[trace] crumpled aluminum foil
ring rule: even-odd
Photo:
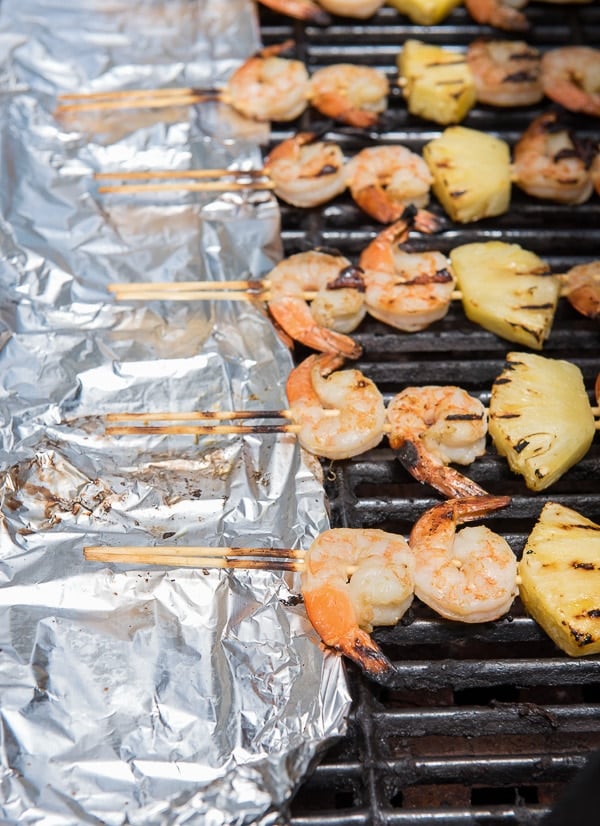
[[[344,731],[350,699],[340,658],[325,655],[297,597],[299,576],[265,571],[231,571],[114,565],[84,561],[83,548],[90,545],[236,545],[305,548],[328,524],[324,492],[292,435],[193,437],[176,435],[112,436],[105,432],[104,414],[122,411],[283,408],[291,358],[261,308],[232,302],[116,303],[106,289],[115,281],[261,278],[281,256],[278,206],[270,194],[175,195],[129,199],[100,195],[92,173],[102,169],[235,164],[241,167],[260,165],[260,129],[226,116],[221,105],[153,120],[141,112],[130,117],[65,123],[53,117],[54,93],[66,89],[215,83],[256,48],[257,31],[252,3],[230,0],[67,4],[39,0],[3,1],[0,11],[0,79],[7,94],[0,102],[0,496],[0,822],[8,824],[237,824],[274,822],[320,750]]]

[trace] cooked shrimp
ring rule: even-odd
[[[307,22],[314,23],[320,25],[328,25],[330,22],[330,17],[320,6],[310,0],[257,0],[263,5],[279,13]]]
[[[590,318],[600,320],[600,260],[575,266],[568,271],[563,277],[564,287],[564,292],[570,304],[580,313]]]
[[[345,161],[340,145],[327,141],[317,141],[314,132],[300,132],[296,136],[287,139],[274,148],[266,158],[264,169],[274,185],[274,192],[283,200],[295,206],[303,208],[316,206],[331,200],[346,189]]]
[[[343,361],[340,357],[329,355],[311,355],[289,373],[286,390],[294,421],[301,426],[298,436],[300,444],[310,453],[334,460],[349,458],[375,447],[382,440],[385,423],[385,408],[382,395],[373,382],[356,369],[335,370]],[[339,416],[323,415],[326,409],[339,409]]]
[[[357,663],[368,675],[377,679],[393,672],[393,666],[369,635],[375,626],[396,624],[412,603],[414,591],[414,561],[412,552],[403,537],[375,529],[359,529],[339,528],[325,531],[314,541],[307,552],[305,569],[302,576],[302,589],[307,615],[325,644],[334,648]]]
[[[429,200],[432,176],[426,163],[419,155],[400,145],[368,147],[357,153],[346,165],[346,178],[353,199],[370,216],[383,223],[390,223],[397,220],[402,216],[407,205],[422,207],[426,206]]]
[[[491,511],[508,505],[511,498],[503,496],[478,496],[451,500],[438,504],[421,516],[411,531],[409,544],[415,554],[415,593],[419,599],[447,619],[471,623],[488,622],[499,618],[509,610],[518,592],[516,556],[504,538],[483,526],[465,528],[457,532],[457,525],[483,517]]]
[[[322,352],[338,353],[350,358],[357,358],[361,353],[361,347],[346,334],[356,328],[366,313],[362,275],[347,259],[339,254],[318,250],[314,250],[293,255],[279,262],[269,275],[270,286],[269,311],[276,321],[292,339]],[[305,291],[316,291],[317,295],[313,302],[315,309],[314,314],[305,298]]]
[[[565,126],[561,125],[556,112],[548,112],[537,117],[526,130],[514,147],[513,160],[514,181],[523,190],[534,197],[551,200],[567,204],[581,204],[591,196],[593,188],[589,168],[591,161],[584,143],[576,140]]]
[[[262,121],[286,121],[295,119],[303,112],[307,105],[308,99],[309,79],[306,67],[301,61],[280,57],[281,53],[287,50],[294,44],[291,40],[283,43],[267,47],[249,59],[232,74],[223,91],[221,99],[232,106],[239,112],[247,117]]]
[[[434,251],[413,253],[403,251],[399,245],[407,239],[406,222],[400,221],[380,232],[361,254],[360,261],[365,287],[365,302],[368,312],[376,318],[398,329],[408,332],[421,330],[445,316],[449,307],[455,283],[449,261],[442,253]]]
[[[320,3],[325,10],[337,15],[365,19],[371,16],[384,4],[385,0],[320,0]]]
[[[465,6],[476,22],[509,31],[526,31],[529,27],[529,23],[525,15],[518,10],[526,6],[527,0],[465,0]]]
[[[541,80],[544,91],[548,97],[570,110],[600,117],[600,49],[583,46],[567,46],[548,51],[541,58]]]
[[[449,466],[449,463],[468,465],[485,452],[487,428],[487,411],[481,402],[459,387],[431,385],[419,387],[407,387],[391,400],[387,408],[387,418],[389,425],[388,439],[393,450],[399,450],[399,459],[406,468],[418,481],[429,484],[449,497],[476,496],[486,493],[481,487]]]
[[[310,103],[323,114],[354,126],[361,127],[373,126],[377,121],[378,115],[386,109],[389,84],[387,77],[376,68],[343,63],[327,66],[316,71],[311,77],[308,95]]]
[[[469,45],[467,52],[467,61],[473,75],[478,102],[500,107],[511,106],[526,106],[539,102],[544,95],[540,78],[541,65],[540,52],[523,41],[493,40],[478,38]]]

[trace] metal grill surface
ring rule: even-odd
[[[347,736],[325,753],[291,803],[290,821],[296,826],[319,824],[537,824],[593,750],[600,747],[600,659],[563,656],[516,601],[510,616],[493,624],[469,626],[445,622],[418,601],[397,628],[377,630],[373,635],[403,675],[403,690],[394,692],[371,683],[349,665],[354,704]],[[467,321],[459,301],[454,303],[446,319],[417,334],[402,334],[368,317],[355,335],[365,351],[357,366],[377,383],[387,400],[408,384],[455,383],[487,403],[492,382],[502,369],[507,351],[521,349]],[[455,48],[464,48],[478,35],[495,33],[474,23],[462,6],[436,27],[418,27],[387,6],[366,22],[337,18],[326,28],[303,25],[262,9],[261,34],[266,45],[294,37],[297,53],[311,72],[327,64],[345,61],[376,66],[396,80],[396,56],[407,36]],[[513,186],[510,212],[500,217],[466,225],[447,225],[434,242],[443,253],[462,243],[495,239],[517,243],[543,257],[556,273],[600,257],[600,199],[596,194],[583,206],[568,207],[533,199]],[[376,527],[407,535],[417,516],[440,500],[433,490],[412,480],[384,441],[380,447],[354,459],[325,466],[333,526]],[[587,456],[543,494],[532,494],[492,448],[469,468],[468,475],[492,493],[512,495],[511,506],[486,520],[519,554],[545,500],[551,498],[600,523],[600,445],[597,437]],[[297,210],[282,203],[282,232],[286,255],[316,246],[336,248],[356,263],[359,253],[379,229],[345,194],[319,209]],[[419,152],[442,128],[409,115],[397,86],[379,126],[367,132],[340,127],[309,109],[297,123],[274,126],[273,145],[299,129],[311,129],[339,142],[348,157],[365,145],[399,143]],[[525,39],[542,51],[566,44],[600,45],[600,6],[532,4],[526,11],[532,26]],[[566,359],[579,365],[590,393],[600,366],[600,331],[597,323],[578,315],[563,298],[542,355]],[[476,105],[462,124],[495,134],[513,145],[531,120],[551,105],[546,101],[536,106],[505,110]],[[578,136],[598,140],[600,131],[598,119],[567,115]],[[431,248],[431,239],[411,238],[414,249]],[[444,214],[434,201],[432,211]]]

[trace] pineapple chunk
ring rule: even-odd
[[[474,79],[465,54],[460,54],[438,46],[428,44],[412,39],[407,39],[397,59],[397,63],[404,95],[409,110],[412,114],[444,125],[461,121],[475,103],[476,95]]]
[[[511,189],[510,148],[506,142],[480,131],[460,126],[450,126],[439,137],[424,145],[423,156],[433,176],[432,190],[450,217],[457,222],[464,223],[502,214],[509,209]]]
[[[594,437],[595,425],[593,413],[579,368],[570,362],[547,358],[536,354],[511,352],[507,354],[505,368],[492,385],[489,409],[489,433],[499,454],[505,456],[512,471],[523,475],[528,489],[540,491],[552,484],[587,453]]]
[[[491,241],[486,243],[473,243],[460,246],[449,252],[452,268],[462,295],[463,307],[468,318],[501,337],[534,349],[541,349],[550,332],[560,293],[559,277],[550,275],[548,266],[536,255],[516,245],[498,241]]]
[[[461,0],[388,0],[388,5],[394,7],[402,14],[407,15],[412,22],[422,25],[432,25],[438,23],[442,20],[457,6],[463,1]]]
[[[554,502],[547,502],[527,541],[518,569],[520,580],[520,596],[527,611],[542,627],[558,647],[573,657],[600,653],[600,526],[571,509]]]

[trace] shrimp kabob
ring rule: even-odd
[[[206,102],[219,102],[229,106],[244,117],[262,122],[285,122],[294,120],[301,115],[309,104],[323,114],[350,125],[360,127],[373,126],[386,108],[390,85],[385,73],[373,67],[344,63],[325,66],[310,75],[303,61],[282,56],[295,46],[292,39],[263,48],[234,71],[221,89],[206,89],[182,87],[63,94],[59,96],[55,114],[59,116],[76,112],[128,109],[157,109],[176,106],[194,105]]]
[[[356,663],[368,677],[382,684],[392,686],[398,682],[395,667],[370,635],[375,626],[395,626],[411,605],[415,595],[446,619],[471,623],[493,622],[508,612],[518,592],[517,559],[505,539],[482,525],[457,531],[458,525],[485,517],[493,511],[508,505],[511,498],[503,496],[478,496],[447,501],[429,510],[415,523],[407,542],[402,536],[376,529],[336,528],[322,532],[307,550],[168,546],[147,548],[136,546],[94,546],[83,549],[86,560],[112,563],[173,565],[181,567],[278,570],[300,572],[302,597],[308,618],[324,644]]]
[[[280,412],[304,421],[294,429],[303,447],[341,459],[378,444],[383,432],[392,432],[389,442],[411,447],[423,468],[428,481],[451,498],[427,510],[412,527],[408,538],[376,529],[333,528],[320,534],[307,550],[255,548],[100,546],[84,548],[84,556],[91,561],[200,567],[262,569],[301,572],[301,589],[307,616],[324,643],[356,663],[373,680],[392,687],[396,682],[396,669],[369,634],[377,626],[395,626],[413,603],[414,595],[447,620],[470,623],[492,622],[506,615],[519,591],[516,556],[504,538],[483,525],[457,530],[460,524],[480,520],[511,503],[509,496],[492,496],[445,468],[439,447],[444,444],[447,461],[470,461],[482,452],[487,420],[485,408],[458,388],[429,387],[406,388],[391,401],[386,416],[381,395],[371,381],[354,369],[326,375],[339,364],[334,356],[312,355],[290,374],[287,389],[293,410]],[[500,387],[515,381],[520,364],[537,375],[546,372],[536,356],[515,353],[509,360],[511,379],[499,378]],[[165,432],[212,432],[204,429],[114,427],[112,433]],[[549,393],[556,394],[557,378],[554,369],[566,370],[561,361],[544,377]],[[323,404],[342,405],[338,418],[325,416]],[[569,415],[573,416],[573,396],[580,389],[568,381]],[[595,384],[596,403],[600,403],[600,373]],[[150,414],[135,414],[124,419],[151,418]],[[492,411],[503,421],[503,409]],[[571,378],[576,375],[572,366],[566,366]],[[248,411],[247,418],[264,413]]]

